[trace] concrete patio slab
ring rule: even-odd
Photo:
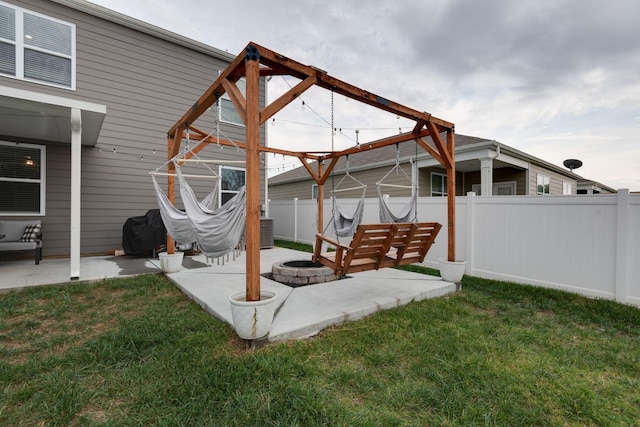
[[[276,313],[267,341],[272,342],[303,338],[315,335],[327,327],[362,318],[384,309],[388,309],[424,299],[439,297],[455,292],[456,284],[445,282],[436,277],[394,269],[380,269],[382,270],[357,273],[341,280],[293,288],[261,276],[261,289],[274,291],[278,294]],[[178,272],[166,276],[207,312],[219,319],[232,324],[229,296],[234,293],[244,291],[246,286],[244,273],[245,259],[243,254],[237,259],[224,265],[213,265],[197,269],[184,268]],[[269,273],[273,263],[289,260],[309,260],[310,254],[281,248],[261,250],[261,273]],[[204,263],[204,258],[194,257],[194,261]]]

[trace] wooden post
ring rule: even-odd
[[[323,233],[324,220],[323,209],[324,189],[324,185],[321,181],[316,184],[318,185],[317,202],[318,217],[317,232],[321,234]],[[322,161],[318,160],[318,176],[322,178],[323,170],[323,166]]]
[[[455,234],[456,186],[455,150],[455,135],[453,130],[449,130],[447,133],[447,147],[451,160],[451,165],[447,169],[447,183],[448,205],[448,261],[456,261],[455,241],[456,233]]]
[[[246,301],[260,301],[260,152],[259,81],[259,54],[255,46],[249,45],[246,51],[245,61],[246,77],[246,116],[245,120],[246,130],[246,253]]]
[[[168,185],[167,190],[167,196],[171,204],[175,206],[175,177],[171,174],[175,174],[175,164],[172,162],[168,162],[168,171],[169,175],[167,178]],[[169,136],[167,141],[168,145],[167,152],[168,160],[174,157],[175,147],[176,140],[180,143],[182,130],[179,127],[175,134],[173,139]],[[167,233],[167,254],[175,254],[175,244],[173,239]]]

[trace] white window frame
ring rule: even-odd
[[[0,1],[1,5],[15,10],[15,40],[11,40],[0,38],[0,42],[13,45],[15,46],[15,75],[0,73],[0,76],[3,76],[44,85],[72,90],[76,91],[76,25],[68,22],[64,21],[7,3]],[[25,45],[24,41],[25,37],[24,30],[24,15],[25,13],[64,25],[70,27],[71,31],[71,55],[69,55],[33,46]],[[70,86],[62,85],[46,81],[25,77],[24,61],[25,53],[25,49],[71,60],[71,67]]]
[[[436,172],[431,172],[430,181],[430,196],[433,197],[446,197],[448,194],[448,189],[446,181],[448,175]],[[439,192],[434,192],[433,187],[433,180],[435,176],[439,176],[442,181],[442,183],[443,191]]]
[[[0,186],[4,182],[16,182],[39,183],[40,205],[40,212],[12,212],[0,211],[0,217],[7,216],[44,216],[46,212],[46,146],[42,145],[28,144],[0,141],[0,145],[12,147],[19,147],[40,150],[40,179],[11,178],[0,176]]]
[[[311,189],[311,199],[313,200],[317,200],[318,196],[318,184],[312,184]]]
[[[239,170],[243,171],[245,179],[245,185],[246,183],[246,169],[244,168],[228,166],[219,166],[219,173],[221,181],[219,188],[219,202],[218,204],[220,208],[223,204],[223,194],[232,194],[234,195],[240,192],[236,190],[223,190],[223,169],[234,170]]]
[[[516,181],[509,181],[503,182],[493,183],[492,192],[492,196],[499,196],[499,188],[510,188],[512,193],[511,195],[516,195]],[[472,191],[476,193],[476,195],[481,196],[481,184],[472,184]]]
[[[244,122],[241,117],[240,118],[238,114],[238,120],[236,121],[225,120],[222,115],[223,108],[230,108],[237,114],[235,107],[228,94],[225,92],[219,99],[219,106],[218,111],[219,117],[219,121],[225,123],[244,127],[245,126]],[[236,84],[241,92],[246,98],[246,79],[242,78],[236,82]],[[222,104],[228,104],[226,107]]]
[[[563,195],[572,195],[573,193],[573,183],[568,181],[563,181]]]
[[[550,195],[551,181],[549,176],[547,175],[542,174],[538,173],[536,179],[536,191],[537,195]],[[542,187],[542,192],[540,189],[541,185]]]

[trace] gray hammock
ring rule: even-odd
[[[176,208],[169,200],[166,194],[159,185],[155,174],[151,174],[152,179],[161,216],[168,234],[176,242],[187,245],[196,241],[186,212]],[[212,192],[210,192],[200,204],[205,208],[212,209],[216,206],[217,200],[219,180],[218,183]]]
[[[332,205],[336,208],[332,219],[334,227],[334,233],[339,237],[345,237],[353,235],[356,229],[360,223],[363,217],[365,200],[365,191],[363,191],[362,196],[358,203],[355,211],[352,216],[347,216],[336,202],[335,196],[332,196]]]
[[[406,204],[397,216],[393,214],[387,204],[381,191],[380,185],[377,185],[378,196],[379,200],[379,218],[381,223],[398,223],[415,222],[417,218],[416,206],[417,202],[417,192],[415,191],[407,205]]]
[[[192,232],[200,250],[209,258],[216,258],[224,256],[235,249],[244,236],[245,226],[245,212],[246,190],[244,185],[237,194],[217,210],[213,210],[199,203],[192,189],[184,178],[179,166],[176,166],[176,173],[179,181],[181,196]]]

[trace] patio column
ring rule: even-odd
[[[71,108],[71,198],[70,221],[70,280],[80,279],[80,239],[81,217],[81,204],[80,200],[81,194],[81,138],[82,134],[81,119],[81,110],[78,108]]]
[[[493,158],[489,157],[485,158],[481,158],[481,196],[492,196],[493,180]]]

